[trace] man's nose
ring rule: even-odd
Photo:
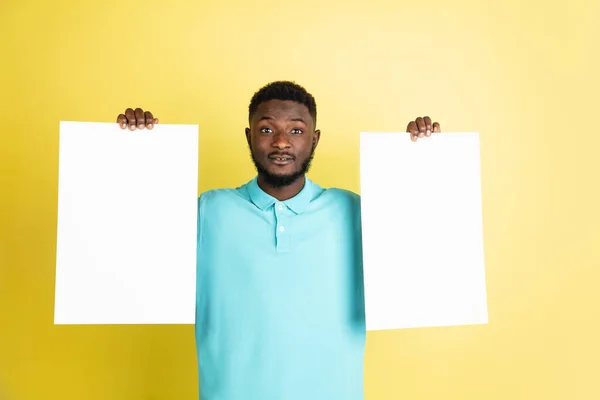
[[[291,145],[288,139],[285,134],[281,133],[276,133],[273,137],[273,142],[272,146],[277,148],[280,149],[285,149],[291,147]]]

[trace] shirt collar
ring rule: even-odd
[[[284,204],[297,214],[304,212],[307,208],[312,198],[313,184],[306,176],[305,179],[305,183],[303,188],[297,195],[292,198],[282,202]],[[258,184],[258,177],[256,177],[250,181],[248,185],[248,192],[251,200],[257,207],[263,211],[275,204],[278,200],[268,194],[261,189]]]

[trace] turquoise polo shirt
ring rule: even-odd
[[[307,178],[303,189],[294,197],[285,201],[279,201],[262,191],[255,178],[237,189],[222,189],[205,192],[199,198],[197,284],[196,338],[201,400],[363,400],[363,363],[365,335],[360,208],[360,197],[354,193],[339,189],[324,189]]]

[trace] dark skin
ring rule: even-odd
[[[278,175],[289,175],[301,170],[301,166],[310,156],[312,150],[316,149],[319,142],[321,131],[316,129],[314,120],[305,105],[293,101],[272,100],[261,103],[258,107],[256,112],[249,121],[250,127],[245,129],[246,138],[256,163],[271,174]],[[117,117],[117,122],[122,129],[152,129],[159,121],[151,112],[145,111],[140,108],[134,109],[129,108]],[[258,183],[262,190],[280,201],[284,201],[293,197],[301,191],[305,182],[305,176],[301,175],[288,185],[281,187],[274,187],[266,183],[264,177],[259,172],[258,177]],[[406,130],[409,134],[412,141],[431,136],[432,134],[441,132],[440,123],[432,122],[431,117],[417,117],[414,121],[409,122]]]
[[[315,123],[307,107],[302,104],[293,101],[272,100],[261,103],[258,107],[256,112],[249,122],[251,127],[245,129],[246,138],[254,157],[255,161],[270,173],[276,175],[290,175],[301,169],[303,163],[310,155],[312,149],[316,149],[320,138],[320,131],[315,129]],[[286,187],[272,187],[268,185],[263,176],[258,174],[258,184],[265,192],[281,201],[294,197],[303,188],[305,180],[303,175]]]

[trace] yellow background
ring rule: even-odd
[[[294,79],[316,95],[322,139],[310,177],[324,185],[358,190],[359,131],[404,130],[409,120],[426,113],[441,122],[444,131],[480,131],[481,139],[486,262],[490,325],[368,333],[365,374],[366,399],[600,399],[600,186],[599,77],[600,2],[595,0],[545,1],[390,0],[348,1],[309,0],[295,1],[47,1],[3,0],[0,5],[0,399],[193,399],[198,396],[195,351],[192,326],[53,326],[53,309],[57,204],[58,133],[59,120],[113,121],[127,106],[153,110],[162,122],[200,124],[200,190],[239,185],[254,175],[243,135],[249,98],[261,85],[276,79]]]

